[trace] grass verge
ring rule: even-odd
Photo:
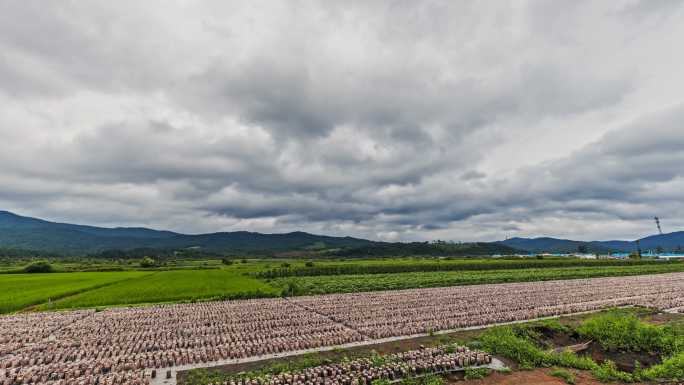
[[[525,325],[495,327],[488,330],[479,337],[478,345],[491,353],[505,357],[518,363],[521,369],[530,369],[540,367],[548,367],[571,368],[590,371],[601,382],[676,381],[684,380],[684,335],[682,325],[677,323],[664,326],[651,325],[640,320],[628,310],[618,309],[590,317],[577,328],[578,332],[585,337],[594,339],[603,346],[612,349],[621,349],[633,351],[640,351],[647,349],[661,353],[663,357],[662,363],[643,369],[637,366],[633,373],[625,372],[618,369],[614,362],[607,360],[599,364],[587,356],[581,356],[567,350],[559,353],[545,350],[536,345],[525,331]]]

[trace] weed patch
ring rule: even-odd
[[[576,379],[574,374],[565,369],[559,368],[555,368],[549,373],[550,375],[555,377],[560,378],[566,382],[568,384],[574,385],[576,383]]]

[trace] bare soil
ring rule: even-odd
[[[567,385],[562,379],[549,375],[550,369],[538,369],[527,371],[518,371],[508,374],[504,374],[495,372],[483,379],[478,380],[460,381],[453,381],[450,379],[449,384],[468,385]],[[570,370],[576,377],[576,385],[598,385],[602,383],[594,379],[590,373],[580,371]]]
[[[651,352],[632,352],[610,351],[605,350],[599,343],[591,342],[586,350],[577,353],[581,355],[589,355],[595,362],[602,363],[607,360],[613,361],[620,370],[628,372],[633,372],[638,361],[642,368],[646,368],[661,362],[659,354]],[[554,330],[540,325],[530,328],[537,333],[540,337],[535,339],[537,343],[550,349],[566,347],[581,344],[589,341],[583,339],[575,332],[567,333]],[[647,315],[647,317],[659,317],[661,314]],[[667,322],[673,318],[667,317],[668,320],[663,320],[660,322]]]
[[[530,330],[538,334],[538,337],[534,338],[535,342],[541,346],[549,349],[574,345],[584,342],[576,332],[568,333],[552,329],[541,324],[539,325],[529,326]]]
[[[626,352],[614,351],[610,352],[605,350],[598,343],[592,343],[586,353],[596,362],[601,363],[607,360],[613,361],[620,370],[628,372],[633,372],[635,368],[635,363],[638,362],[644,368],[660,363],[661,359],[657,353],[641,352]]]

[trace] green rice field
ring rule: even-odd
[[[533,281],[679,272],[684,272],[684,263],[650,262],[646,261],[615,264],[615,262],[588,263],[580,260],[519,260],[515,261],[470,259],[466,261],[449,261],[406,259],[395,260],[317,261],[312,262],[273,260],[265,261],[245,260],[227,265],[204,262],[194,268],[146,269],[105,272],[86,272],[27,274],[0,274],[0,313],[10,313],[19,311],[88,308],[141,304],[182,302],[217,299],[231,299],[386,290],[495,283]],[[343,274],[352,270],[355,274]]]
[[[0,275],[0,313],[6,313],[15,311],[70,295],[116,283],[125,284],[128,280],[145,278],[150,272],[132,271],[126,272],[92,272],[70,273],[36,274],[6,274]]]
[[[231,269],[218,269],[214,270],[179,270],[155,272],[139,279],[126,281],[74,295],[52,303],[50,307],[55,309],[74,308],[81,308],[127,304],[190,301],[204,299],[226,299],[277,296],[280,292],[263,282],[237,272]],[[42,309],[47,309],[48,305],[43,305]]]

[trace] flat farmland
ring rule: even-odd
[[[148,384],[150,368],[180,367],[198,363],[209,366],[228,360],[353,343],[369,343],[382,338],[431,333],[436,331],[475,327],[631,305],[668,309],[684,307],[684,272],[629,277],[463,286],[364,293],[324,295],[307,297],[224,301],[142,307],[79,311],[32,313],[0,317],[0,383],[15,383],[19,376],[28,383],[44,384],[65,383],[115,383]]]
[[[287,277],[268,280],[271,285],[285,289],[294,285],[298,294],[319,294],[365,292],[371,291],[453,286],[513,282],[522,282],[600,277],[623,276],[676,272],[684,272],[684,263],[674,263],[626,266],[602,266],[580,267],[511,269],[471,271],[438,271],[383,274],[355,274]]]
[[[656,261],[601,261],[571,260],[484,260],[480,259],[442,260],[401,259],[394,260],[315,261],[308,266],[302,261],[251,261],[229,265],[202,263],[194,269],[173,267],[169,270],[134,270],[111,272],[82,272],[35,274],[0,274],[0,312],[9,313],[29,308],[43,310],[87,308],[172,302],[186,302],[202,300],[238,299],[319,294],[345,293],[514,282],[521,282],[684,272],[684,263]],[[359,271],[354,274],[339,274],[350,271]]]
[[[93,272],[71,273],[35,274],[6,274],[0,275],[0,312],[5,313],[19,310],[34,305],[44,303],[51,299],[53,301],[66,296],[116,283],[121,283],[131,279],[142,278],[150,274],[149,272],[132,271],[128,272]]]
[[[52,303],[50,307],[55,309],[82,308],[128,304],[188,301],[213,298],[218,299],[225,299],[276,296],[281,292],[263,282],[245,275],[234,269],[211,269],[207,270],[177,270],[154,272],[138,279],[128,280],[74,295]],[[47,309],[48,305],[44,305],[42,309]]]
[[[274,278],[306,276],[347,275],[447,271],[472,271],[528,269],[580,267],[603,267],[646,266],[678,264],[680,262],[649,259],[638,260],[630,259],[626,260],[612,259],[586,259],[562,257],[539,259],[533,258],[430,258],[357,259],[342,261],[321,261],[311,262],[308,266],[304,264],[290,263],[275,267],[259,269],[255,275],[261,278]]]
[[[295,303],[329,317],[350,327],[371,338],[379,338],[426,333],[442,330],[454,329],[596,310],[609,307],[632,306],[654,307],[659,309],[680,308],[684,306],[684,273],[645,275],[629,277],[580,279],[557,281],[478,285],[442,288],[401,290],[299,297],[292,299]]]

